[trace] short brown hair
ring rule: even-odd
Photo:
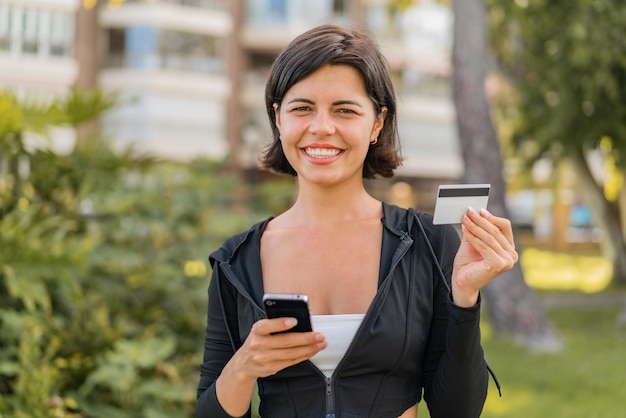
[[[377,174],[383,177],[393,177],[393,171],[402,163],[397,125],[396,98],[387,63],[378,46],[370,37],[360,31],[352,31],[336,25],[322,25],[309,30],[292,40],[274,61],[265,91],[265,103],[274,139],[262,152],[259,160],[260,166],[284,174],[298,175],[285,156],[276,124],[274,104],[280,105],[286,93],[293,85],[307,77],[324,65],[347,65],[357,69],[362,76],[367,93],[374,103],[376,112],[379,116],[383,107],[387,108],[386,118],[377,143],[370,146],[364,163],[363,178],[374,178]]]

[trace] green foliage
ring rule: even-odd
[[[41,134],[46,134],[51,126],[69,125],[76,126],[101,114],[112,107],[116,100],[115,95],[106,94],[99,90],[91,92],[85,92],[79,89],[73,89],[65,96],[46,101],[33,97],[18,100],[16,96],[9,91],[0,92],[0,110],[3,117],[0,123],[0,138],[4,140],[6,135],[10,133],[20,133],[27,132]]]
[[[4,139],[7,135],[15,133],[19,131],[22,124],[22,114],[21,109],[18,105],[14,96],[6,94],[2,94],[0,97],[0,113],[3,116],[0,120],[0,138]]]
[[[28,151],[25,139],[26,135],[36,136],[40,138],[47,138],[50,128],[61,126],[77,126],[86,121],[93,118],[112,107],[116,97],[97,91],[86,93],[79,90],[72,90],[64,97],[43,102],[31,97],[19,101],[15,95],[7,91],[0,92],[0,155],[2,159],[0,166],[0,216],[16,207],[19,197],[37,196],[37,191],[32,190],[32,183],[22,181],[28,174],[20,172],[26,167],[37,165],[41,178],[51,183],[61,180],[54,176],[59,173],[46,171],[45,167],[56,168],[53,164],[48,164],[45,150]],[[56,194],[61,200],[68,197],[64,187],[49,188],[49,192]],[[70,159],[80,155],[76,149]],[[51,152],[51,158],[56,159],[56,155]],[[80,172],[76,170],[77,175],[81,176]],[[69,160],[70,167],[73,162]]]
[[[25,173],[13,167],[0,178],[0,345],[0,417],[33,418],[64,417],[192,417],[201,357],[209,270],[205,257],[227,237],[279,209],[278,205],[288,202],[289,188],[266,186],[259,191],[246,187],[236,176],[230,175],[222,164],[204,160],[181,164],[164,162],[138,155],[131,150],[115,153],[105,140],[91,139],[65,156],[46,150],[27,150],[20,142],[30,127],[43,133],[49,125],[83,120],[83,116],[57,118],[56,111],[27,124],[21,104],[10,95],[0,95],[0,107],[10,103],[14,122],[3,123],[2,146],[15,139],[16,151],[3,156],[24,158],[29,168]],[[282,190],[283,197],[265,206],[263,189]],[[55,107],[63,113],[81,109],[79,97],[74,104]]]
[[[626,164],[626,44],[622,39],[626,28],[626,3],[619,0],[588,0],[573,2],[562,0],[535,0],[525,1],[489,0],[489,16],[492,27],[492,43],[501,67],[515,86],[515,94],[506,96],[513,99],[506,115],[515,123],[513,139],[531,159],[546,155],[558,157],[584,149],[597,149],[604,138],[610,138],[613,145],[612,154],[623,168]]]
[[[293,179],[288,178],[264,182],[254,188],[252,197],[253,207],[262,212],[269,210],[272,215],[278,215],[291,205],[295,198],[295,183]]]

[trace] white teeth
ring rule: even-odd
[[[305,153],[308,155],[312,157],[319,158],[326,158],[333,157],[339,154],[340,150],[339,149],[317,148],[305,148]]]

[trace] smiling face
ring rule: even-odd
[[[357,181],[362,183],[363,164],[371,142],[375,141],[383,125],[387,109],[383,108],[378,115],[373,102],[367,94],[361,74],[349,65],[326,65],[292,86],[285,95],[280,105],[274,104],[276,115],[276,125],[280,132],[280,138],[285,156],[297,173],[300,182],[307,182],[328,186],[347,181]]]

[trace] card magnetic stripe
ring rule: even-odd
[[[438,197],[444,198],[447,197],[464,197],[485,196],[489,196],[489,188],[485,187],[483,188],[443,188],[439,189],[438,193]]]

